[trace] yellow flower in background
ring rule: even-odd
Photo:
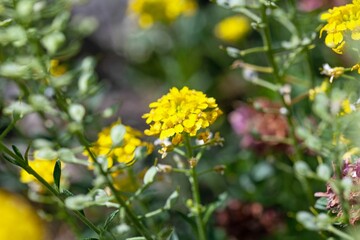
[[[54,183],[53,173],[54,169],[57,159],[53,159],[49,160],[50,159],[44,159],[38,156],[38,152],[34,152],[34,160],[30,160],[29,162],[29,166],[35,170],[40,176],[50,184]],[[38,183],[37,179],[32,175],[28,174],[25,170],[21,169],[20,174],[20,181],[24,183],[29,183],[33,182]],[[63,168],[63,163],[62,166]]]
[[[0,211],[1,215],[0,222],[0,240],[22,240],[26,239],[37,240],[45,240],[45,228],[43,223],[36,213],[34,209],[25,200],[18,196],[0,189]]]
[[[57,77],[62,76],[65,72],[66,74],[67,69],[66,65],[62,64],[61,64],[59,60],[54,59],[50,61],[50,66],[49,70],[51,75],[55,77]]]
[[[224,41],[229,42],[236,42],[241,39],[248,33],[249,33],[251,29],[250,22],[247,17],[242,16],[238,15],[236,16],[232,16],[224,19],[215,26],[214,32],[216,37]]]
[[[111,174],[115,188],[122,192],[128,193],[133,192],[134,192],[142,185],[144,176],[148,169],[146,168],[139,172],[140,173],[136,173],[129,171],[123,171],[125,170],[115,172]]]
[[[329,89],[330,85],[328,81],[326,80],[324,81],[323,81],[321,85],[309,90],[308,95],[309,93],[309,98],[312,102],[315,99],[316,95],[320,93],[324,93]]]
[[[346,99],[342,101],[341,104],[341,110],[340,115],[346,115],[351,113],[352,112],[353,112],[354,107],[352,106],[350,101],[348,100],[350,99]]]
[[[329,10],[321,15],[321,19],[327,21],[327,24],[322,28],[320,32],[320,37],[323,31],[327,31],[327,35],[325,39],[325,44],[334,51],[339,54],[342,54],[346,42],[345,40],[349,33],[352,40],[360,40],[360,0],[353,0],[352,4],[347,4],[343,6],[335,7]]]
[[[150,112],[143,115],[146,120],[146,123],[150,125],[150,129],[145,130],[145,135],[158,135],[160,139],[166,139],[164,138],[174,137],[178,138],[179,134],[187,133],[191,136],[195,136],[198,130],[208,128],[222,113],[217,104],[215,98],[208,98],[204,93],[184,87],[180,90],[174,87],[175,88],[170,89],[170,92],[148,106],[151,108]]]
[[[357,70],[357,71],[360,75],[360,64],[359,63],[355,64],[355,65],[351,67],[351,71]]]
[[[136,130],[129,126],[124,126],[126,131],[121,144],[116,146],[114,146],[111,136],[111,129],[117,125],[121,122],[115,122],[109,127],[105,128],[98,134],[98,138],[96,142],[92,144],[91,150],[97,157],[102,156],[106,158],[108,163],[108,168],[112,167],[116,163],[122,163],[128,165],[132,165],[135,161],[135,151],[137,147],[147,147],[149,153],[151,149],[150,143],[141,141],[142,133]],[[88,152],[86,151],[83,153],[87,156],[89,156]],[[92,161],[90,157],[88,161]]]
[[[197,10],[197,5],[195,0],[146,0],[129,0],[128,11],[138,16],[138,22],[141,28],[146,28],[150,27],[156,22],[170,23],[175,20],[181,15],[191,15]]]

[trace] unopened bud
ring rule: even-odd
[[[197,160],[195,158],[191,158],[190,160],[189,158],[189,162],[190,168],[192,168],[196,167],[197,163]]]
[[[172,171],[172,166],[170,165],[162,164],[158,164],[156,167],[158,172],[169,173]]]
[[[223,175],[226,168],[226,166],[224,165],[218,165],[213,168],[213,169],[215,172],[220,174]]]

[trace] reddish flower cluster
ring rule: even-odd
[[[307,12],[313,11],[322,8],[328,8],[332,7],[346,4],[348,2],[345,0],[301,0],[298,2],[298,6],[300,10]]]
[[[224,210],[217,212],[216,217],[217,225],[225,229],[231,240],[239,239],[246,240],[250,240],[261,239],[266,236],[268,236],[280,229],[283,224],[282,217],[280,213],[273,209],[265,209],[261,204],[257,203],[243,203],[237,200],[231,200],[228,204]]]
[[[354,224],[360,221],[360,193],[359,189],[360,183],[360,158],[353,163],[348,160],[344,160],[344,165],[342,171],[342,177],[349,177],[352,181],[353,187],[351,193],[344,197],[344,199],[349,202],[350,206],[350,212],[349,210],[350,220],[350,224]],[[343,212],[339,196],[336,194],[334,189],[332,188],[330,183],[328,183],[326,192],[319,192],[315,193],[315,197],[327,197],[327,209],[329,210],[340,218],[343,216]]]
[[[283,115],[280,114],[280,106],[265,99],[259,99],[254,102],[252,106],[241,104],[236,110],[229,114],[229,120],[236,134],[242,137],[241,138],[240,146],[244,148],[251,148],[258,151],[263,151],[270,147],[283,145],[284,140],[288,134],[288,127],[286,119]]]

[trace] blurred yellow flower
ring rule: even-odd
[[[204,93],[184,87],[180,90],[174,87],[175,88],[170,89],[170,92],[148,106],[151,108],[150,112],[143,115],[146,120],[146,123],[150,125],[150,129],[145,130],[145,135],[159,135],[159,139],[163,139],[174,136],[179,141],[179,134],[187,133],[191,136],[195,136],[200,128],[207,129],[222,113],[217,104],[215,98],[208,98]]]
[[[242,16],[238,15],[236,16],[232,16],[224,19],[215,26],[214,32],[216,37],[224,41],[229,42],[236,42],[241,39],[248,33],[249,33],[251,29],[250,22],[247,17]]]
[[[54,59],[50,61],[50,68],[49,70],[51,75],[55,77],[57,77],[62,76],[65,72],[66,74],[67,69],[66,65],[60,63],[59,60]]]
[[[129,126],[124,126],[126,131],[123,137],[123,139],[120,145],[114,145],[111,136],[111,131],[113,127],[119,125],[120,123],[119,121],[114,123],[109,127],[105,128],[98,134],[98,138],[96,142],[92,144],[91,150],[97,157],[101,156],[106,157],[108,164],[108,168],[112,167],[116,163],[122,163],[128,165],[132,165],[135,161],[135,150],[140,146],[147,147],[147,151],[151,151],[151,146],[149,143],[141,141],[142,133],[136,130]],[[89,156],[88,152],[84,151],[85,156]],[[90,157],[88,161],[92,161]]]
[[[57,160],[58,159],[45,159],[38,156],[38,152],[36,150],[34,153],[34,160],[30,160],[29,162],[29,166],[35,170],[44,180],[51,184],[54,183],[53,173],[55,164]],[[25,170],[21,169],[20,174],[20,181],[24,183],[29,183],[33,182],[38,183],[37,179],[32,175],[28,174]],[[63,168],[63,163],[62,166]]]
[[[134,192],[142,185],[144,176],[146,172],[149,169],[145,168],[137,174],[131,171],[123,171],[125,170],[115,172],[111,174],[113,181],[114,186],[120,191],[126,193]]]
[[[344,99],[341,103],[341,110],[340,115],[346,115],[351,113],[352,111],[353,113],[353,108],[350,101],[348,100],[350,99]]]
[[[315,99],[316,95],[320,93],[324,93],[328,90],[330,86],[328,81],[326,80],[324,81],[323,81],[321,85],[309,90],[308,95],[309,93],[309,98],[312,102]]]
[[[352,40],[360,40],[360,0],[353,0],[352,4],[347,4],[343,6],[335,7],[329,10],[321,15],[321,19],[327,21],[327,23],[320,31],[320,38],[323,31],[327,31],[327,35],[325,39],[325,44],[334,51],[339,54],[343,54],[343,49],[345,45],[347,34],[351,34],[350,36]]]
[[[355,65],[351,67],[351,71],[357,70],[357,71],[360,75],[360,64],[359,63],[355,64]]]
[[[128,11],[136,15],[137,15],[140,27],[145,28],[151,27],[155,22],[169,23],[173,21],[181,15],[191,15],[196,11],[197,7],[196,1],[192,0],[139,0],[129,0],[129,4]]]
[[[0,240],[22,240],[26,239],[37,240],[45,240],[45,228],[43,223],[36,213],[34,209],[24,200],[20,197],[0,189],[0,211],[1,215],[0,222]]]

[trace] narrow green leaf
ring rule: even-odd
[[[12,145],[12,148],[15,154],[22,159],[23,159],[23,157],[19,149],[14,145]]]
[[[4,159],[9,162],[13,164],[21,167],[19,163],[17,161],[6,155],[3,155]]]
[[[74,194],[68,190],[67,189],[63,189],[61,193],[63,195],[67,197],[74,196]]]
[[[133,237],[129,238],[126,238],[126,240],[146,240],[146,238],[144,237]]]
[[[104,225],[103,229],[106,230],[108,230],[106,229],[110,226],[109,225],[119,212],[119,209],[116,210],[110,214],[108,218],[106,220],[104,224]]]
[[[61,171],[61,161],[57,160],[55,165],[54,168],[53,174],[54,182],[58,189],[60,189],[60,185]]]
[[[175,203],[177,200],[179,196],[179,194],[178,190],[175,190],[168,198],[164,206],[164,209],[168,210],[172,208],[172,207]]]
[[[29,151],[31,147],[31,142],[30,142],[26,150],[24,155],[24,159],[26,163],[27,166],[28,164],[28,159]]]
[[[120,124],[119,124],[117,125],[116,125],[111,128],[110,135],[112,142],[113,146],[117,146],[121,145],[121,144],[126,133],[126,129],[124,125]]]
[[[143,181],[144,181],[144,184],[148,184],[153,182],[155,177],[157,173],[157,170],[155,166],[153,166],[149,168],[145,174]]]

